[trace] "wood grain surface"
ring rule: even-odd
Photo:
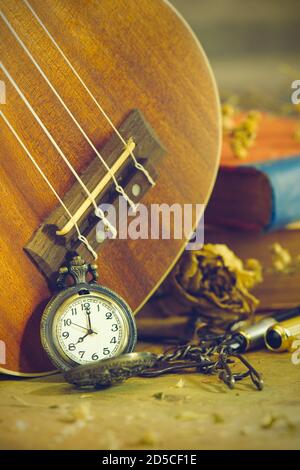
[[[279,354],[261,351],[247,354],[247,358],[264,376],[265,388],[262,392],[256,391],[247,380],[237,384],[235,390],[230,390],[215,376],[204,376],[200,374],[176,374],[154,379],[139,378],[128,380],[125,384],[100,391],[88,391],[77,390],[65,383],[61,375],[45,378],[5,380],[0,381],[1,418],[0,449],[98,449],[113,450],[136,449],[174,449],[178,450],[197,449],[300,449],[300,384],[299,365],[292,364],[290,353]],[[146,351],[150,345],[143,345]]]
[[[159,168],[159,182],[146,196],[143,203],[206,203],[211,191],[217,170],[220,141],[220,123],[218,99],[215,84],[205,55],[186,25],[166,2],[158,0],[43,0],[31,0],[31,4],[85,81],[109,114],[115,124],[119,125],[133,108],[141,110],[168,152]],[[41,348],[39,337],[39,323],[42,310],[50,294],[45,280],[24,252],[23,248],[41,223],[57,205],[56,199],[44,183],[6,126],[1,121],[0,176],[0,235],[1,245],[0,268],[1,284],[0,307],[0,337],[7,345],[7,361],[2,370],[28,373],[45,371],[52,368]],[[136,312],[159,283],[184,247],[184,240],[156,241],[147,240],[127,241],[121,240],[106,244],[99,257],[100,282],[117,291]],[[111,129],[28,9],[22,0],[0,0],[1,9],[95,144],[99,147],[111,136]],[[1,60],[77,171],[83,171],[93,158],[93,153],[87,143],[37,70],[2,21],[0,21],[0,54]],[[4,112],[58,191],[61,196],[72,186],[74,179],[14,89],[1,72],[0,79],[6,81],[7,103],[2,107]]]

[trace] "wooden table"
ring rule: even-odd
[[[249,382],[238,384],[235,390],[230,390],[216,378],[192,374],[171,375],[154,379],[131,379],[122,385],[102,391],[80,391],[65,383],[61,375],[44,378],[25,379],[1,378],[0,385],[0,449],[226,449],[300,449],[300,367],[292,364],[290,354],[273,354],[266,351],[247,354],[255,366],[264,374],[266,388],[261,392],[255,391]]]

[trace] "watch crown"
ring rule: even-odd
[[[81,266],[85,264],[86,264],[84,260],[83,260],[81,256],[78,255],[78,256],[73,257],[70,263],[70,265],[75,266]]]
[[[62,266],[59,270],[59,275],[57,281],[57,285],[60,290],[66,287],[66,277],[71,276],[75,284],[79,284],[87,283],[87,277],[90,273],[92,278],[89,282],[89,284],[97,282],[98,275],[97,270],[98,266],[95,264],[91,265],[85,262],[81,256],[76,255],[70,260],[66,266]]]
[[[59,272],[60,274],[67,273],[69,271],[67,267],[65,266],[61,266],[63,267],[59,268]]]

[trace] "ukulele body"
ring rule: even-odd
[[[155,169],[157,173],[156,185],[148,190],[141,202],[148,207],[152,204],[206,204],[212,190],[218,168],[221,134],[219,105],[215,82],[203,50],[186,24],[167,2],[158,0],[30,0],[31,5],[103,107],[115,125],[119,126],[133,109],[139,109],[167,151]],[[59,203],[40,176],[2,119],[0,129],[0,182],[0,252],[1,293],[0,298],[0,339],[5,343],[6,363],[0,366],[2,372],[17,374],[41,374],[53,369],[41,345],[39,331],[42,312],[51,295],[47,281],[24,249],[35,232]],[[99,283],[119,293],[136,313],[156,289],[173,266],[185,247],[187,239],[155,240],[116,240],[109,241],[98,249]],[[22,0],[0,0],[0,8],[97,147],[101,148],[114,132]],[[94,158],[93,151],[61,105],[39,72],[0,18],[0,59],[13,77],[78,173],[82,173]],[[14,88],[0,70],[0,79],[6,83],[6,104],[0,106],[59,194],[63,196],[74,185],[74,178]]]

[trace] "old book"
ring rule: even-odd
[[[300,220],[300,141],[295,138],[295,132],[300,123],[293,119],[273,116],[268,114],[264,114],[259,125],[257,140],[244,161],[235,157],[231,149],[229,139],[225,137],[222,151],[221,164],[216,183],[212,196],[205,213],[206,223],[217,225],[255,231],[278,229]]]

